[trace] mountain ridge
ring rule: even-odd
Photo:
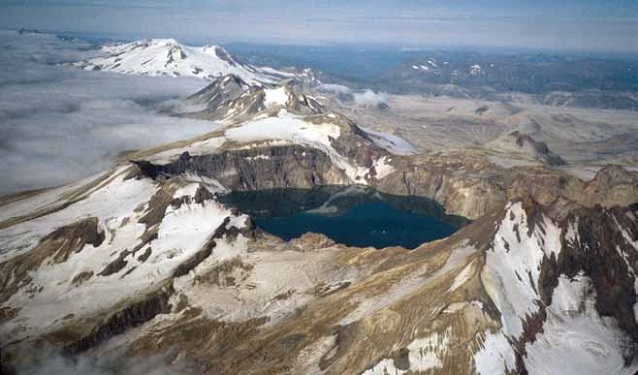
[[[208,80],[212,80],[228,74],[234,74],[239,76],[245,81],[252,85],[275,84],[285,78],[293,77],[295,75],[268,68],[259,68],[239,61],[219,45],[208,45],[200,47],[189,46],[181,44],[174,39],[147,39],[139,41],[106,45],[101,48],[102,56],[92,58],[74,63],[70,65],[86,70],[97,70],[125,74],[137,74],[155,76],[188,76]]]

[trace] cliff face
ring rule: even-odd
[[[320,116],[307,119],[309,127],[327,121],[339,124],[339,136],[331,137],[323,144],[301,141],[297,144],[283,145],[268,141],[248,146],[221,140],[219,149],[202,151],[196,147],[183,148],[182,154],[167,161],[134,160],[144,175],[154,178],[190,175],[210,178],[228,190],[254,190],[278,188],[294,188],[307,189],[316,186],[361,184],[373,187],[384,193],[400,196],[416,196],[434,200],[443,206],[448,214],[475,219],[503,207],[507,201],[531,196],[543,205],[550,205],[559,200],[589,207],[600,205],[607,207],[638,201],[638,175],[617,166],[603,167],[593,180],[586,182],[548,166],[505,168],[492,164],[483,156],[467,152],[427,155],[405,156],[394,155],[378,146],[361,129],[346,120]]]
[[[178,159],[168,164],[158,165],[142,161],[134,162],[145,176],[153,178],[160,176],[168,177],[189,174],[214,179],[230,190],[255,190],[292,187],[299,188],[309,188],[319,185],[340,185],[349,183],[348,178],[344,172],[333,164],[327,154],[319,150],[301,146],[292,145],[248,150],[239,150],[215,154],[191,156],[187,153],[182,154]]]
[[[490,163],[482,157],[470,154],[458,153],[444,156],[419,156],[404,158],[395,158],[395,171],[375,184],[379,190],[396,195],[415,195],[433,199],[445,207],[448,213],[475,219],[504,206],[505,202],[530,196],[543,205],[551,205],[558,201],[569,202],[588,207],[600,205],[606,208],[638,201],[638,175],[621,167],[612,165],[602,168],[592,180],[585,182],[562,171],[547,167],[530,167],[502,168]]]

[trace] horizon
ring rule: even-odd
[[[343,49],[351,51],[364,53],[377,51],[410,54],[445,52],[489,54],[497,55],[518,54],[524,55],[543,54],[551,56],[578,58],[596,58],[612,60],[638,61],[638,50],[626,51],[622,52],[618,51],[563,50],[557,49],[526,47],[456,45],[439,46],[433,45],[404,45],[389,43],[363,43],[341,42],[305,43],[266,41],[252,41],[234,40],[222,41],[200,37],[193,38],[164,35],[156,36],[130,35],[87,32],[77,32],[41,29],[24,27],[22,28],[0,29],[0,31],[9,32],[32,31],[44,34],[54,35],[60,37],[77,38],[98,45],[105,43],[128,43],[142,40],[163,39],[172,39],[183,45],[198,47],[209,45],[218,45],[226,49],[241,47],[257,47],[264,48],[268,47],[306,49]],[[278,55],[275,51],[272,55]]]
[[[213,42],[220,44],[246,43],[250,44],[294,46],[370,46],[431,49],[479,49],[522,50],[564,54],[593,54],[634,56],[638,54],[638,3],[630,0],[599,1],[595,0],[579,1],[572,0],[555,4],[548,1],[519,1],[510,4],[499,0],[487,0],[475,2],[455,1],[451,4],[429,1],[381,1],[372,6],[358,0],[345,5],[330,0],[285,2],[281,0],[268,0],[265,5],[247,1],[230,1],[224,0],[179,2],[172,0],[150,0],[138,2],[123,0],[108,2],[97,0],[37,0],[26,4],[13,0],[2,1],[0,20],[3,29],[34,29],[57,34],[89,34],[109,36],[114,39],[172,38],[189,43]]]

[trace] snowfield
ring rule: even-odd
[[[551,221],[547,220],[536,226],[532,233],[528,235],[527,215],[520,202],[509,206],[504,219],[495,235],[493,249],[487,252],[485,271],[482,276],[486,290],[500,310],[504,334],[514,337],[519,337],[523,332],[523,321],[526,317],[535,313],[539,310],[540,295],[538,293],[539,287],[538,283],[541,263],[544,258],[550,257],[553,252],[556,257],[561,248],[560,238],[561,230]]]
[[[271,68],[263,69],[239,62],[220,46],[212,45],[197,47],[183,45],[172,39],[153,39],[127,43],[108,45],[102,48],[103,56],[93,58],[72,64],[86,70],[98,70],[126,74],[137,74],[153,76],[195,77],[210,80],[230,74],[235,74],[251,85],[274,84],[291,75],[287,73],[279,72]]]
[[[634,374],[635,368],[625,366],[623,354],[632,345],[629,337],[625,337],[618,329],[614,320],[600,317],[595,307],[595,295],[592,291],[591,279],[578,274],[572,281],[564,276],[560,277],[558,285],[554,291],[552,303],[548,310],[548,318],[544,325],[544,333],[537,336],[537,340],[526,345],[527,356],[525,362],[530,375],[541,375],[555,373],[558,368],[563,375],[591,375],[606,374],[629,375]]]

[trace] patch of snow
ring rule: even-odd
[[[153,255],[149,261],[171,259],[178,255],[185,254],[198,250],[203,247],[210,236],[222,223],[227,216],[230,216],[230,211],[214,201],[205,201],[201,204],[183,205],[177,209],[170,206],[167,210],[164,218],[160,225],[158,233],[158,238],[150,244],[153,250]],[[169,262],[166,266],[172,266]]]
[[[500,333],[485,332],[484,339],[479,342],[480,348],[474,355],[473,359],[476,371],[480,375],[506,375],[516,369],[516,361],[514,351],[504,335]]]
[[[577,219],[572,221],[568,224],[566,233],[564,237],[567,243],[573,246],[575,246],[580,240],[579,241],[578,228],[578,218],[575,218]]]
[[[396,170],[392,165],[388,163],[392,160],[386,156],[383,156],[375,161],[373,165],[376,172],[376,179],[382,179],[386,177]]]
[[[328,262],[336,250],[308,253],[302,253],[295,251],[261,251],[247,252],[247,239],[239,235],[236,242],[229,242],[223,239],[217,240],[212,256],[202,263],[189,275],[173,282],[176,290],[186,295],[191,304],[202,309],[203,313],[210,318],[225,321],[243,321],[268,315],[269,320],[266,326],[276,323],[313,299],[315,282],[325,277],[335,277],[332,273],[326,271],[322,265]],[[196,275],[204,275],[221,262],[237,258],[243,263],[251,266],[246,270],[236,270],[234,284],[230,287],[207,283],[193,284]],[[290,295],[285,298],[275,298],[290,291]]]
[[[470,66],[470,74],[473,75],[479,75],[483,73],[481,66],[477,64],[473,64],[475,65]]]
[[[518,338],[523,332],[523,318],[538,311],[540,298],[538,294],[539,287],[538,283],[541,262],[552,255],[558,257],[561,247],[561,229],[550,220],[544,217],[538,221],[533,231],[528,236],[527,216],[522,204],[518,202],[507,207],[505,216],[494,236],[492,249],[486,252],[486,264],[481,276],[485,289],[501,313],[501,318],[504,332],[508,335]]]
[[[265,96],[264,103],[266,107],[277,106],[285,106],[289,98],[289,95],[285,87],[286,86],[282,86],[274,89],[264,89]]]
[[[407,346],[409,353],[410,370],[417,372],[423,372],[438,368],[442,368],[443,364],[442,359],[446,352],[450,343],[451,327],[448,327],[444,333],[440,334],[436,332],[427,337],[415,340]]]
[[[102,182],[85,193],[86,198],[68,207],[44,216],[0,230],[0,261],[5,261],[10,257],[15,256],[30,250],[38,243],[39,239],[50,233],[55,229],[83,218],[94,216],[103,222],[108,219],[122,217],[127,215],[154,194],[156,187],[148,180],[124,179],[129,167],[120,167],[114,171],[113,177]],[[59,190],[55,190],[54,195],[70,194],[81,187],[76,184],[71,184]],[[35,209],[37,205],[31,205],[31,199],[18,202],[25,209],[24,213],[32,213],[31,206]],[[50,205],[54,205],[50,201],[51,197],[47,197],[43,199]],[[87,184],[94,179],[85,179]],[[37,197],[36,202],[43,202]],[[14,251],[8,252],[9,248]]]
[[[212,193],[226,193],[227,190],[218,180],[208,177],[192,173],[193,172],[188,172],[181,176],[184,181],[192,183],[197,183],[203,186],[207,189]]]
[[[473,263],[470,263],[456,276],[453,283],[448,290],[448,292],[452,292],[467,282],[470,278],[475,272]]]
[[[200,141],[193,142],[186,146],[174,148],[153,155],[147,160],[157,163],[168,163],[178,158],[182,153],[187,152],[192,156],[205,155],[218,152],[226,140],[224,137],[213,137]]]
[[[33,213],[37,211],[55,207],[60,204],[60,200],[64,198],[62,197],[75,189],[78,189],[98,179],[106,173],[100,173],[60,187],[48,189],[28,198],[17,200],[11,203],[6,204],[1,207],[0,214],[0,222],[13,218],[22,216]],[[0,244],[0,253],[2,253],[2,247]]]
[[[418,150],[411,144],[407,141],[400,137],[392,134],[381,132],[376,131],[372,129],[362,127],[361,129],[365,131],[376,145],[395,155],[413,155],[418,153]]]
[[[261,120],[250,122],[238,127],[228,129],[225,133],[225,137],[229,140],[242,143],[246,143],[269,139],[279,139],[308,144],[320,144],[330,148],[330,142],[329,137],[337,138],[340,134],[340,130],[338,126],[331,124],[314,125],[292,116],[274,118],[270,117]]]
[[[362,373],[362,375],[382,375],[393,374],[399,375],[409,372],[426,372],[435,369],[439,369],[443,367],[443,362],[442,360],[446,353],[450,343],[451,329],[449,326],[442,334],[435,332],[427,337],[416,339],[407,345],[408,352],[409,370],[403,370],[399,369],[394,365],[394,360],[386,358],[381,360],[372,368]]]
[[[395,366],[393,358],[392,360],[387,358],[380,361],[372,368],[362,373],[361,375],[401,375],[407,372],[407,371],[399,369]]]
[[[255,156],[247,156],[243,158],[246,160],[269,160],[271,157],[267,155],[257,155]]]
[[[525,365],[530,375],[552,374],[577,375],[588,375],[607,374],[630,375],[638,371],[637,362],[626,367],[623,355],[625,349],[631,346],[630,339],[621,332],[613,319],[600,317],[596,309],[595,293],[590,279],[578,274],[573,280],[561,275],[553,294],[552,303],[547,309],[547,319],[543,326],[543,333],[538,334],[535,341],[526,345]]]

